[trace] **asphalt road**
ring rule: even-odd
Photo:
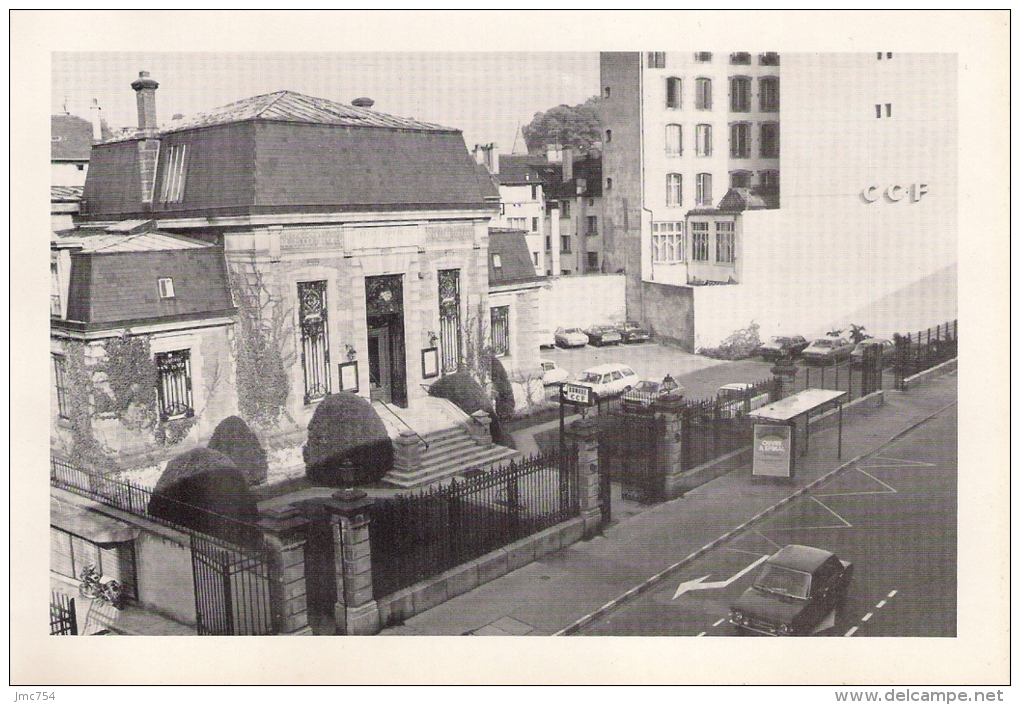
[[[789,542],[823,547],[856,564],[854,578],[845,604],[818,635],[823,636],[879,636],[956,637],[957,413],[955,405],[877,453],[865,459],[722,546],[702,556],[659,587],[612,612],[580,632],[587,635],[631,635],[734,636],[738,634],[727,622],[728,607],[751,583],[758,569],[750,566]],[[676,594],[680,584],[703,577],[710,587]]]

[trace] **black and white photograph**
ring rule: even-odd
[[[282,12],[12,12],[11,298],[12,364],[12,637],[27,645],[12,661],[12,684],[639,683],[693,685],[1009,684],[1008,12]],[[173,659],[171,677],[142,655]],[[41,308],[49,259],[49,327]]]

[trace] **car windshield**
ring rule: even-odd
[[[655,382],[647,381],[643,381],[635,386],[634,390],[638,392],[642,392],[653,393],[658,391],[659,387],[659,383]]]
[[[542,363],[542,369],[547,371],[551,370],[555,368],[555,364],[553,363]]]
[[[575,328],[570,328],[565,331],[568,334],[575,334],[582,333],[581,329]]]
[[[771,343],[779,345],[783,345],[788,343],[789,339],[785,337],[780,337],[779,336],[771,338]]]
[[[825,339],[820,339],[813,342],[813,347],[822,348],[832,348],[834,345],[834,341]]]
[[[586,372],[581,374],[580,381],[582,382],[596,384],[601,381],[601,374],[589,372]]]
[[[754,584],[754,588],[772,593],[795,598],[803,599],[807,598],[810,585],[810,575],[805,573],[780,566],[766,564]]]

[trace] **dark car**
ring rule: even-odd
[[[827,336],[815,340],[801,353],[805,362],[815,364],[832,364],[849,359],[856,345],[847,338],[832,336]]]
[[[804,336],[796,335],[792,336],[774,336],[760,346],[758,352],[765,361],[776,361],[782,357],[798,357],[810,343]]]
[[[588,338],[589,344],[597,346],[612,345],[619,344],[622,340],[620,333],[614,328],[610,326],[605,326],[593,325],[584,331]]]
[[[829,551],[802,545],[787,545],[766,561],[754,582],[730,608],[729,621],[740,630],[774,636],[810,635],[829,614],[842,605],[852,579],[854,564],[841,560]]]
[[[863,365],[866,350],[870,348],[878,350],[878,355],[882,358],[883,364],[889,364],[895,359],[895,345],[891,340],[876,338],[869,338],[859,342],[851,353],[851,363],[854,367]]]
[[[625,407],[647,408],[657,401],[672,399],[678,400],[682,398],[685,390],[671,375],[667,375],[660,381],[643,380],[623,395],[622,402]]]
[[[651,334],[647,329],[640,327],[636,322],[628,321],[616,327],[622,338],[622,342],[626,344],[648,342],[651,338]]]

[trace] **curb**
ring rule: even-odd
[[[741,524],[706,544],[679,561],[656,574],[589,614],[582,617],[566,627],[552,634],[552,636],[568,636],[576,632],[636,597],[640,596],[707,552],[730,540],[736,535],[745,531],[753,525],[804,494],[811,489],[827,481],[859,461],[879,452],[892,443],[958,403],[954,401],[909,425],[872,450],[857,456],[816,479],[777,503],[765,509]]]

